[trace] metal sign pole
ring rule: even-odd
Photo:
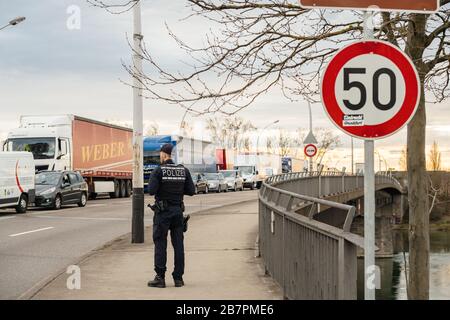
[[[374,267],[375,265],[375,184],[374,161],[374,140],[365,140],[364,145],[365,158],[364,165],[364,247],[365,287],[365,300],[375,300],[375,289],[374,285],[375,281],[374,276],[376,276]],[[374,38],[373,29],[373,13],[366,10],[364,17],[364,38],[369,40]]]

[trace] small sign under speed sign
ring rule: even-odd
[[[317,153],[317,147],[313,144],[309,144],[305,146],[304,151],[304,152],[306,156],[311,158],[315,156]]]
[[[393,134],[399,130],[411,120],[417,109],[421,95],[419,77],[413,62],[398,48],[387,42],[376,40],[365,40],[353,43],[341,49],[329,63],[322,78],[322,100],[326,111],[331,120],[339,129],[352,136],[364,139],[380,139]]]

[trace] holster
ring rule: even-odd
[[[150,203],[148,206],[155,214],[158,214],[166,210],[167,210],[168,206],[167,202],[163,200],[161,201],[155,201],[155,204],[151,205]]]
[[[188,229],[188,222],[190,218],[190,215],[186,215],[185,217],[184,215],[183,222],[183,232],[186,232]]]

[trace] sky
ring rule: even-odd
[[[131,80],[122,66],[122,61],[129,64],[131,53],[127,40],[132,32],[132,13],[128,12],[120,15],[113,15],[99,8],[92,7],[84,0],[15,0],[0,2],[0,25],[4,25],[13,18],[24,15],[27,19],[23,23],[0,31],[0,140],[5,139],[9,130],[18,126],[19,116],[26,114],[74,114],[95,119],[132,123],[132,89],[122,82]],[[196,19],[181,20],[191,13],[184,0],[145,0],[142,4],[142,15],[143,33],[147,49],[164,65],[174,71],[183,68],[183,54],[167,33],[165,23],[182,39],[191,44],[202,44],[207,27],[206,20]],[[309,126],[307,103],[293,103],[285,99],[280,92],[273,90],[239,114],[261,129],[274,120],[281,120],[272,130],[281,129],[292,131]],[[450,168],[450,100],[440,104],[428,104],[427,109],[428,122],[427,131],[427,151],[434,140],[438,142],[444,167]],[[175,133],[185,112],[180,107],[153,100],[144,100],[144,119],[146,126],[157,122],[161,133]],[[320,104],[314,104],[313,109],[313,126],[333,129],[341,136],[342,146],[330,154],[330,165],[349,167],[349,154],[350,138],[334,128]],[[387,162],[389,167],[398,167],[400,150],[406,145],[406,129],[392,136],[376,142],[376,149]],[[363,142],[355,140],[355,162],[363,162]],[[187,117],[190,123],[203,122],[201,118]]]

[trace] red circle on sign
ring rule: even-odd
[[[304,151],[305,155],[309,157],[314,157],[317,153],[317,147],[313,144],[309,144],[305,146]],[[314,150],[313,154],[309,154],[307,151],[311,146]]]
[[[383,138],[393,134],[399,130],[411,120],[415,113],[419,104],[420,96],[420,84],[418,74],[411,60],[401,50],[389,43],[377,40],[368,40],[354,43],[342,48],[329,63],[324,73],[322,80],[322,100],[328,115],[334,124],[340,129],[350,135],[369,140]],[[336,81],[340,72],[346,63],[354,58],[365,54],[375,54],[380,55],[392,61],[399,69],[404,79],[406,86],[405,98],[398,112],[386,122],[375,125],[349,126],[343,127],[343,121],[344,113],[338,103],[336,98],[335,87]]]

